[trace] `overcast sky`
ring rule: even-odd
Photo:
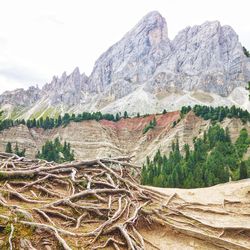
[[[95,60],[107,49],[116,42],[140,20],[144,15],[153,10],[157,10],[166,18],[170,39],[173,39],[177,32],[186,27],[202,23],[207,20],[218,20],[223,24],[231,25],[238,34],[242,44],[250,50],[250,19],[249,15],[250,7],[250,0],[244,0],[169,0],[72,0],[0,0],[0,92],[21,87],[26,88],[31,85],[41,85],[50,81],[53,75],[60,75],[65,71],[70,74],[77,65],[87,76],[91,73]]]

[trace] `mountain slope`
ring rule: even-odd
[[[223,26],[217,21],[209,22],[186,28],[179,32],[172,41],[168,37],[167,22],[157,11],[149,13],[130,31],[120,40],[99,57],[90,76],[80,73],[78,67],[68,77],[65,72],[60,78],[54,76],[51,83],[47,84],[41,89],[32,87],[26,91],[20,90],[6,92],[0,96],[0,107],[7,111],[5,115],[27,118],[32,116],[37,118],[46,115],[51,115],[55,116],[61,113],[70,112],[94,111],[99,110],[105,112],[122,112],[126,110],[132,114],[139,112],[144,113],[161,111],[164,107],[170,110],[176,109],[183,105],[199,103],[213,106],[222,105],[235,105],[250,110],[247,91],[245,90],[246,82],[250,80],[250,61],[245,55],[236,33],[230,26]]]
[[[174,128],[172,123],[180,118],[179,112],[171,112],[163,115],[156,115],[157,126],[143,135],[143,128],[153,119],[153,115],[145,117],[123,119],[117,122],[107,121],[108,120],[95,121],[71,122],[68,126],[46,130],[34,128],[30,129],[23,125],[4,130],[0,132],[0,151],[4,151],[8,141],[14,144],[17,142],[20,148],[26,148],[26,153],[28,157],[34,158],[36,154],[47,140],[51,140],[57,137],[64,141],[70,142],[71,146],[75,153],[76,159],[81,160],[102,157],[114,157],[122,155],[135,155],[133,162],[140,164],[145,163],[146,156],[153,157],[159,148],[163,154],[170,154],[172,143],[178,137],[181,150],[186,142],[192,147],[193,143],[193,138],[203,136],[203,132],[211,125],[211,121],[198,117],[192,112],[186,115]],[[239,119],[230,119],[226,118],[220,125],[224,128],[228,127],[233,141],[238,138],[240,130],[244,127],[250,132],[250,127],[249,123],[244,125]]]

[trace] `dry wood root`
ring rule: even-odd
[[[215,246],[233,249],[248,249],[240,242],[227,240],[224,236],[233,230],[237,230],[244,242],[249,234],[249,228],[220,227],[212,225],[190,214],[189,211],[213,213],[227,216],[230,213],[216,207],[208,208],[204,205],[186,202],[175,194],[168,196],[139,184],[140,169],[129,162],[131,157],[119,157],[111,159],[106,158],[88,161],[74,162],[63,164],[58,164],[41,160],[31,160],[11,154],[0,153],[0,203],[0,223],[8,232],[5,246],[11,249],[18,249],[24,243],[34,249],[31,243],[39,249],[44,249],[42,237],[46,237],[45,244],[50,244],[53,249],[92,249],[129,249],[134,250],[151,248],[156,249],[161,249],[143,235],[143,228],[149,230],[153,223],[163,226],[186,235],[201,239]],[[14,238],[15,234],[19,236]],[[32,239],[28,235],[32,235]]]

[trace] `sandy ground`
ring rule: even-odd
[[[141,231],[144,237],[152,242],[156,246],[147,245],[147,249],[192,249],[250,249],[250,237],[249,233],[250,227],[250,179],[240,181],[227,183],[206,188],[190,189],[156,188],[157,187],[149,187],[152,189],[167,195],[168,197],[174,194],[177,194],[170,203],[182,205],[183,200],[191,205],[183,208],[183,214],[195,219],[193,221],[187,220],[185,222],[185,217],[181,219],[180,227],[188,229],[200,233],[204,233],[212,238],[203,238],[199,236],[188,235],[172,228],[167,226],[154,226],[150,229]],[[230,243],[237,243],[234,245],[229,245],[225,248],[217,239],[222,239]],[[242,231],[243,226],[246,231]],[[187,225],[191,222],[193,225]],[[199,226],[199,221],[201,222]]]
[[[222,204],[225,198],[233,201],[242,200],[246,200],[250,201],[250,179],[244,179],[246,180],[235,181],[217,185],[210,187],[205,188],[189,189],[169,188],[165,188],[149,187],[155,190],[159,191],[164,194],[169,195],[176,193],[181,197],[187,201],[193,202],[206,203],[215,203]],[[248,198],[247,196],[248,193]]]

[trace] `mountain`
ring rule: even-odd
[[[236,33],[230,26],[223,26],[217,21],[209,22],[186,28],[179,32],[173,40],[169,40],[166,20],[158,12],[154,11],[148,14],[130,31],[120,40],[99,57],[89,78],[77,68],[69,75],[63,73],[61,77],[53,77],[52,82],[45,85],[42,89],[31,87],[27,90],[20,89],[3,93],[0,97],[0,108],[6,111],[6,115],[13,118],[21,117],[26,118],[60,114],[65,112],[100,111],[113,113],[127,110],[130,114],[141,113],[152,113],[161,111],[165,108],[169,110],[175,110],[184,105],[204,104],[209,105],[235,105],[250,110],[250,104],[248,98],[248,93],[245,89],[246,84],[250,79],[250,60],[245,55]]]

